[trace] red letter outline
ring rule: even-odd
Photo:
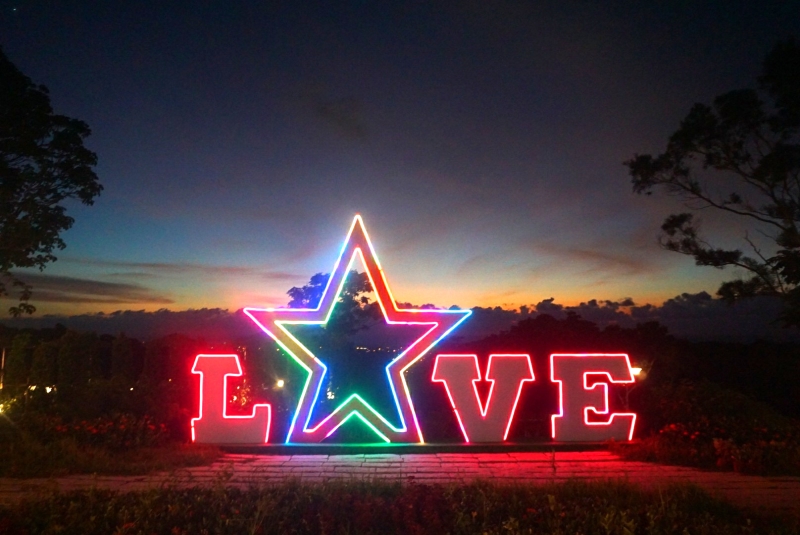
[[[589,410],[595,414],[609,414],[608,383],[623,384],[632,384],[635,380],[628,355],[623,353],[611,354],[588,353],[584,354],[551,354],[550,358],[551,372],[551,381],[559,384],[559,413],[551,416],[551,437],[556,440],[556,420],[564,417],[564,401],[563,397],[564,389],[563,381],[555,379],[555,366],[554,359],[559,358],[578,358],[582,359],[596,357],[624,357],[628,373],[629,379],[614,380],[608,370],[583,371],[583,387],[585,391],[593,390],[599,386],[603,391],[603,407],[599,411],[596,407],[589,405],[585,406],[583,423],[587,426],[611,426],[616,417],[631,417],[631,422],[627,440],[632,440],[637,413],[611,413],[609,419],[605,422],[589,421]],[[589,375],[604,375],[609,378],[607,382],[599,381],[589,382]]]
[[[492,365],[495,358],[525,358],[530,376],[517,379],[517,392],[502,437],[502,441],[506,441],[513,421],[521,392],[525,383],[534,381],[535,377],[529,354],[490,354],[485,380],[491,383],[489,392],[486,399],[486,406],[484,407],[477,389],[477,383],[482,380],[477,355],[457,354],[442,354],[437,355],[432,376],[432,382],[441,382],[444,386],[465,440],[467,443],[471,442],[462,418],[456,406],[447,378],[441,377],[437,370],[441,359],[472,359],[476,376],[471,381],[476,402],[482,419],[486,419],[492,400],[498,396],[493,396],[496,380],[492,371]]]
[[[222,360],[234,360],[236,371],[223,374],[222,383],[223,383],[221,403],[222,403],[221,419],[222,429],[216,428],[207,430],[205,434],[213,436],[222,436],[235,437],[236,432],[257,435],[257,428],[254,434],[253,429],[242,428],[242,423],[260,424],[259,420],[266,420],[263,444],[268,442],[271,420],[271,404],[255,404],[252,408],[252,415],[227,415],[228,403],[227,385],[229,377],[236,377],[243,376],[238,354],[198,354],[192,368],[192,373],[200,375],[199,406],[199,417],[191,419],[191,432],[192,442],[196,442],[196,423],[201,423],[204,417],[203,413],[205,390],[210,386],[205,383],[205,372],[198,366],[202,359],[215,366],[220,366],[225,364]],[[234,439],[233,440],[203,441],[203,443],[241,443]],[[266,414],[259,412],[259,408],[266,408]],[[225,425],[226,421],[231,421],[231,426]],[[200,425],[206,425],[205,421]]]

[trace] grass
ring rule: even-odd
[[[291,482],[245,489],[227,488],[223,485],[189,489],[167,488],[125,493],[98,490],[58,493],[9,507],[0,508],[0,532],[35,534],[65,533],[98,534],[168,533],[173,534],[302,534],[310,533],[494,534],[507,533],[662,534],[682,533],[703,534],[798,534],[797,521],[749,514],[712,498],[694,486],[684,485],[649,491],[621,482],[572,482],[542,486],[511,486],[482,483],[454,486],[368,482],[309,484]]]
[[[137,447],[124,450],[112,450],[102,447],[80,444],[71,438],[67,438],[47,443],[22,438],[9,443],[0,443],[0,476],[21,478],[62,476],[72,474],[137,475],[186,467],[210,464],[222,455],[217,447],[196,445],[170,444],[158,447]]]

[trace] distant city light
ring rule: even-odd
[[[631,371],[634,376],[638,376],[642,371],[642,368],[640,367],[633,367],[632,366]]]
[[[285,384],[285,382],[283,379],[279,379],[276,384],[278,388],[283,388]]]

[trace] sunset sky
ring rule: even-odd
[[[55,111],[87,121],[93,132],[86,145],[98,154],[97,173],[105,189],[93,207],[69,205],[75,226],[63,236],[68,246],[44,272],[29,274],[39,314],[283,305],[288,288],[306,283],[313,273],[330,271],[355,213],[362,215],[397,299],[417,304],[518,307],[552,297],[565,305],[595,299],[658,304],[682,292],[714,291],[736,272],[695,267],[692,259],[660,249],[656,241],[663,217],[683,209],[677,198],[634,196],[623,161],[638,153],[659,152],[692,105],[732,89],[754,86],[763,58],[777,39],[800,35],[800,2],[514,2],[510,1],[382,2],[38,2],[3,0],[0,16],[0,45],[11,61],[36,82],[48,86]],[[717,246],[740,246],[746,229],[738,221],[703,212],[704,230]]]

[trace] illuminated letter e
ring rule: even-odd
[[[559,384],[559,413],[551,416],[552,439],[562,441],[584,441],[631,440],[635,423],[636,413],[612,413],[606,421],[601,421],[595,415],[609,413],[608,396],[608,383],[633,383],[634,379],[627,354],[552,354],[551,359],[551,380]],[[596,417],[590,419],[590,411]]]

